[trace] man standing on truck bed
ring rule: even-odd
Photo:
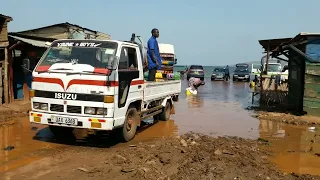
[[[156,70],[161,68],[162,61],[160,55],[158,43],[156,39],[157,38],[159,37],[159,33],[158,29],[154,28],[151,32],[152,34],[151,38],[148,41],[148,49],[147,53],[148,59],[148,71],[149,69],[148,81],[155,81]]]

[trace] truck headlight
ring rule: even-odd
[[[96,114],[96,108],[90,107],[85,107],[84,112],[85,114],[89,114],[94,115]]]
[[[99,115],[107,115],[107,108],[98,108],[96,114]]]
[[[36,109],[40,109],[40,103],[36,102],[33,102],[33,108]]]
[[[34,109],[43,110],[47,111],[48,109],[48,104],[46,103],[33,102],[33,107]]]
[[[48,104],[46,103],[40,103],[40,109],[42,110],[46,110],[47,112],[48,108]]]

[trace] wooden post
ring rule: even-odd
[[[2,73],[2,67],[0,67],[0,104],[2,104],[3,96],[2,98],[3,94],[3,88],[2,79],[2,75],[3,71]]]
[[[12,50],[11,51],[8,47],[8,68],[9,72],[8,81],[9,101],[11,104],[14,100],[14,96],[13,83],[13,65]]]
[[[266,74],[268,73],[268,69],[269,55],[270,57],[269,53],[270,49],[270,45],[268,43],[267,49],[267,53],[266,66]]]
[[[4,76],[3,81],[4,87],[3,85],[4,95],[4,101],[7,105],[9,102],[9,95],[8,80],[8,50],[6,46],[5,51],[5,60],[3,66],[4,64]]]

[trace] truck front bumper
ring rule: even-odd
[[[114,119],[112,118],[99,118],[87,116],[64,115],[60,115],[47,113],[31,111],[29,113],[29,119],[31,123],[43,124],[48,125],[61,126],[65,127],[80,128],[90,129],[103,130],[113,130],[114,128]],[[72,124],[66,124],[53,122],[52,119],[56,117],[63,118],[65,118],[76,119],[76,123]]]

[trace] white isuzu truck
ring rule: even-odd
[[[58,138],[65,138],[72,133],[74,128],[81,128],[105,131],[117,130],[119,136],[125,141],[129,141],[133,139],[136,133],[137,128],[143,119],[152,117],[156,120],[168,120],[174,112],[173,102],[177,100],[181,89],[181,80],[164,80],[161,82],[147,82],[144,80],[142,56],[140,46],[136,43],[132,41],[98,40],[69,40],[57,40],[51,43],[51,44],[38,63],[32,73],[33,77],[32,86],[30,93],[32,108],[30,112],[30,122],[48,125],[53,134]],[[30,60],[24,60],[24,67],[27,71],[30,67]]]

